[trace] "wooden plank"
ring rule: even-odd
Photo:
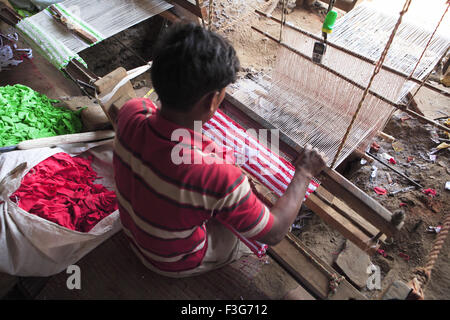
[[[347,280],[343,280],[338,287],[337,292],[333,295],[329,297],[329,290],[330,280],[328,275],[317,268],[316,264],[312,262],[308,255],[321,262],[327,272],[338,274],[333,268],[325,263],[298,241],[302,250],[295,246],[286,238],[278,244],[270,248],[268,254],[281,265],[298,281],[314,296],[320,299],[343,300],[355,299],[358,300],[364,300],[368,299],[352,286]]]
[[[341,233],[345,238],[350,240],[362,250],[366,252],[370,255],[373,255],[375,253],[379,246],[372,247],[373,243],[371,242],[371,238],[364,233],[358,228],[349,220],[340,214],[331,207],[324,202],[315,194],[311,194],[305,201],[305,205],[312,210],[324,221],[332,227]]]
[[[68,31],[73,33],[89,44],[92,45],[99,41],[99,40],[84,30],[80,29],[70,23],[72,22],[58,10],[55,5],[50,5],[48,8],[53,18],[66,28]]]
[[[390,211],[389,211],[341,175],[335,171],[327,167],[322,174],[318,177],[324,187],[334,195],[342,199],[345,203],[377,228],[387,235],[392,237],[399,229],[391,223],[392,215]]]
[[[115,119],[115,118],[120,108],[129,100],[133,98],[136,98],[136,94],[130,81],[127,81],[123,86],[118,89],[116,93],[112,96],[110,100],[104,104],[100,103],[101,107],[115,128],[115,122],[110,119]],[[95,86],[98,92],[100,97],[104,96],[112,91],[117,84],[124,78],[127,76],[127,72],[124,68],[120,67],[110,73],[104,77],[95,82]]]
[[[329,298],[336,299],[365,299],[365,297],[349,283],[345,280],[341,284],[334,296],[328,298],[329,286],[329,276],[325,273],[334,274],[338,274],[335,270],[310,250],[296,237],[290,232],[280,243],[268,249],[268,254],[281,265],[316,298],[323,299]],[[346,233],[365,248],[367,244],[364,242],[370,239],[352,225],[350,221],[346,220],[336,212],[329,214],[333,209],[325,203],[321,203],[317,196],[311,194],[307,199],[305,203],[308,207],[318,206],[315,212],[324,212],[328,223],[334,219],[338,220],[333,226],[334,228],[337,224],[339,228],[348,227]],[[277,198],[273,196],[264,196],[264,194],[270,195],[267,188],[260,183],[256,182],[254,177],[246,171],[242,170],[249,176],[249,180],[253,185],[258,196],[265,203],[270,206],[274,204]],[[319,263],[323,267],[321,268],[313,260]]]
[[[334,170],[330,168],[326,168],[318,178],[324,187],[333,194],[341,199],[356,212],[364,217],[368,221],[388,236],[393,236],[398,230],[391,222],[392,215],[389,211],[350,182]],[[273,125],[229,94],[227,92],[225,107],[227,110],[234,109],[240,111],[241,115],[251,119],[253,124],[259,124],[258,128],[272,129],[276,129]],[[280,142],[280,149],[295,159],[302,148],[280,130],[279,132]]]
[[[206,18],[206,12],[204,7],[201,7],[188,1],[184,0],[172,0],[168,2],[170,2],[174,4],[176,4],[192,13],[202,19]]]
[[[12,7],[8,2],[9,1],[1,1],[0,6],[0,20],[5,22],[6,23],[11,26],[15,26],[21,19],[20,15],[18,15]]]
[[[373,237],[379,233],[379,230],[372,225],[358,214],[344,202],[329,192],[324,187],[320,186],[315,193],[320,199],[324,201],[340,214],[352,221],[352,223],[357,225],[360,229],[368,235],[368,236]],[[379,238],[383,242],[386,238],[385,234]]]

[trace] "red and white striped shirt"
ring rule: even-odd
[[[248,239],[253,240],[259,239],[269,231],[273,223],[273,217],[268,209],[252,192],[247,178],[238,167],[231,163],[218,164],[213,162],[214,158],[221,157],[219,147],[211,148],[212,140],[200,133],[187,129],[191,138],[189,142],[172,141],[172,133],[180,127],[163,118],[156,112],[151,113],[155,108],[150,99],[133,99],[126,103],[118,113],[114,158],[116,189],[123,228],[134,250],[147,265],[167,273],[191,270],[200,266],[208,245],[207,238],[206,221],[213,217]],[[200,164],[175,164],[172,160],[172,155],[175,145],[180,155],[203,159]]]

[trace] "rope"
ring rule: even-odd
[[[436,239],[433,245],[432,249],[427,258],[427,261],[425,267],[418,268],[415,272],[415,276],[413,280],[414,286],[414,290],[416,295],[419,299],[423,299],[423,289],[430,279],[432,271],[435,265],[441,250],[447,237],[450,230],[450,213],[447,214],[444,220],[443,226]]]
[[[346,142],[355,121],[358,115],[364,101],[368,93],[374,79],[381,69],[390,47],[394,39],[396,33],[402,21],[403,16],[408,10],[412,0],[406,0],[397,22],[383,51],[374,69],[373,73],[360,101],[352,119],[349,125],[341,143],[331,165],[332,168],[338,159],[339,156]]]
[[[431,42],[445,16],[447,13],[450,7],[450,1],[448,1],[448,5],[437,25],[433,32],[416,64],[412,71],[406,80],[407,81],[409,81],[413,76],[414,72],[415,72]],[[408,102],[406,106],[407,109],[411,103],[418,92],[422,87],[431,75],[432,71],[423,79],[423,80],[415,92],[411,97]],[[441,60],[446,56],[448,52],[450,47],[448,47],[445,53],[442,57]]]
[[[286,22],[286,10],[287,0],[283,0],[282,3],[281,21],[280,24],[280,35],[279,40],[280,44],[282,42],[283,28]]]
[[[208,30],[211,30],[212,28],[212,13],[214,4],[214,0],[209,0],[209,5],[208,22]]]

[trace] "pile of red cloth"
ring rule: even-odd
[[[91,166],[92,160],[71,156],[65,153],[57,153],[38,164],[24,177],[21,186],[10,198],[21,208],[26,211],[70,229],[82,232],[88,232],[102,219],[118,209],[115,192],[107,190],[103,185],[93,183],[99,178]]]

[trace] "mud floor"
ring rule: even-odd
[[[450,206],[449,197],[450,191],[444,189],[446,181],[450,181],[449,154],[448,148],[437,152],[435,160],[430,160],[429,154],[444,139],[449,139],[443,132],[396,112],[384,131],[397,139],[392,144],[379,138],[375,140],[380,146],[377,156],[387,153],[397,161],[396,168],[424,186],[436,190],[436,196],[427,195],[418,190],[398,194],[394,196],[380,195],[374,192],[374,187],[383,187],[389,192],[410,186],[408,181],[376,162],[363,165],[357,159],[347,176],[351,181],[391,211],[401,208],[406,212],[405,224],[401,231],[390,241],[381,247],[388,256],[377,254],[371,258],[372,263],[380,267],[382,276],[382,289],[372,291],[362,290],[369,298],[377,298],[384,289],[394,280],[410,281],[416,267],[423,266],[437,234],[426,231],[429,226],[439,226]],[[279,24],[260,17],[253,12],[255,8],[265,10],[271,6],[272,1],[257,0],[251,1],[231,0],[215,1],[212,26],[232,43],[238,52],[242,67],[241,76],[270,71],[276,58],[277,44],[270,40],[265,39],[251,29],[251,25],[257,26],[261,29],[275,35],[279,33]],[[102,76],[120,66],[130,69],[143,64],[142,59],[138,58],[135,52],[145,60],[151,60],[151,47],[164,23],[163,19],[156,17],[124,32],[81,54],[93,71]],[[306,209],[301,213],[306,215],[293,231],[305,244],[328,263],[333,264],[345,241],[341,235]],[[442,250],[425,293],[425,299],[450,299],[450,236]],[[430,93],[425,90],[415,98],[419,108],[424,110],[427,115],[435,118],[450,115],[449,100]],[[292,8],[287,20],[311,32],[319,33],[323,17],[320,13],[299,8]],[[135,81],[136,87],[149,85],[149,77]],[[370,180],[373,164],[378,170],[375,180]],[[280,17],[281,10],[278,6],[272,13],[275,17]],[[132,50],[126,49],[125,46],[130,46]]]

